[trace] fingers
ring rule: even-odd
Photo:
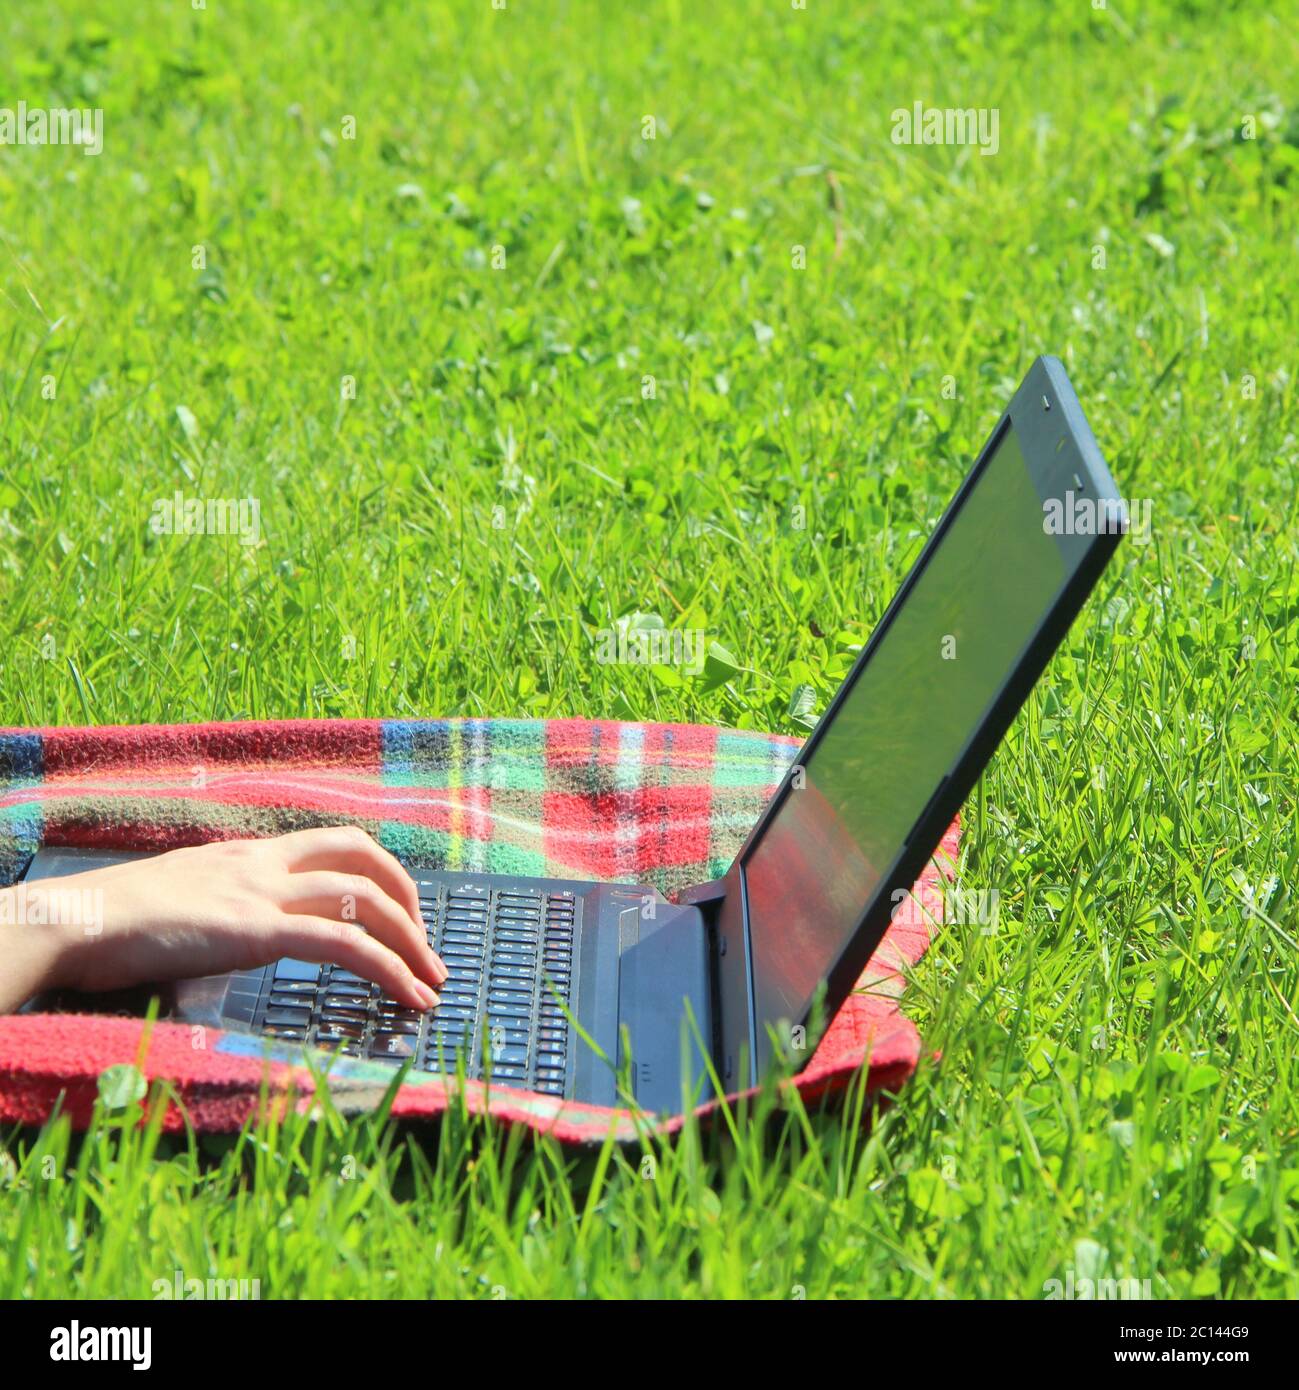
[[[428,945],[423,925],[413,923],[407,911],[371,879],[361,875],[319,870],[286,874],[275,896],[284,912],[360,924],[375,938],[400,955],[416,976],[435,987],[440,986],[447,977],[447,969]]]
[[[359,875],[372,880],[390,900],[400,905],[408,915],[422,944],[427,949],[417,887],[400,862],[363,830],[353,825],[310,829],[286,834],[272,842],[280,859],[293,874],[318,870]],[[445,979],[447,971],[440,959],[434,955],[437,984]],[[332,910],[322,915],[334,916]]]
[[[276,838],[274,845],[287,867],[293,872],[321,869],[360,874],[370,877],[394,900],[402,905],[416,924],[421,923],[418,894],[415,884],[399,861],[363,830],[354,826],[336,826],[292,832]]]
[[[436,1006],[439,997],[431,987],[417,978],[402,958],[379,941],[353,925],[309,915],[286,915],[276,927],[274,937],[276,954],[319,963],[332,963],[379,984],[387,993],[410,1007],[427,1010]]]

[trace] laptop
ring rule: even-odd
[[[159,987],[165,1016],[251,1035],[248,1046],[294,1056],[304,1047],[605,1106],[633,1101],[648,1112],[676,1112],[714,1093],[756,1085],[791,1040],[806,1034],[809,1055],[818,1019],[829,1019],[853,989],[878,943],[1127,529],[1126,513],[1059,360],[1037,358],[859,657],[723,878],[688,889],[674,903],[640,885],[432,871],[411,863],[429,940],[450,971],[438,1007],[424,1014],[407,1008],[368,981],[336,966],[284,958],[262,968]],[[126,855],[49,847],[35,854],[26,878],[43,879],[119,861]],[[105,1012],[102,996],[60,1003]]]

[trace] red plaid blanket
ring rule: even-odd
[[[12,882],[41,844],[162,850],[222,838],[263,836],[312,825],[356,822],[394,852],[429,867],[649,883],[667,894],[723,874],[800,744],[795,739],[695,726],[578,721],[286,721],[282,722],[0,731],[0,885]],[[79,1126],[89,1121],[101,1071],[139,1057],[143,1025],[139,1020],[89,1016],[24,1015],[0,1018],[0,1120],[39,1123],[59,1101]],[[855,993],[839,1012],[796,1084],[809,1098],[844,1086],[865,1063],[870,1089],[894,1088],[909,1076],[919,1057],[919,1036],[897,1008],[902,967],[923,955],[929,938],[923,912],[891,927]],[[312,1091],[311,1074],[299,1064],[266,1060],[238,1034],[207,1033],[198,1045],[190,1027],[159,1022],[148,1036],[144,1071],[173,1082],[191,1123],[200,1129],[235,1130],[255,1111],[269,1068],[270,1094],[304,1104]],[[468,1082],[467,1104],[573,1143],[636,1134],[630,1114]],[[344,1110],[373,1106],[393,1077],[386,1065],[339,1058],[330,1069],[330,1096]],[[413,1073],[397,1097],[394,1114],[431,1117],[447,1107],[449,1082]],[[924,912],[941,921],[938,873],[932,864],[916,893]],[[951,827],[942,850],[954,859],[957,830]]]

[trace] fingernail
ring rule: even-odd
[[[449,973],[448,969],[438,955],[434,951],[429,951],[433,962],[434,972],[439,984],[444,983],[448,977]]]
[[[439,1002],[439,996],[434,990],[421,982],[416,982],[415,992],[420,1001],[423,1008],[427,1010],[436,1007]]]

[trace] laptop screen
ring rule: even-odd
[[[1065,584],[1066,570],[1057,540],[1046,530],[1042,505],[1014,432],[1009,425],[833,718],[827,725],[761,837],[743,859],[758,1030],[783,1018],[797,1023],[807,1014],[819,985],[845,949],[879,887],[895,864],[941,781],[952,770]]]

